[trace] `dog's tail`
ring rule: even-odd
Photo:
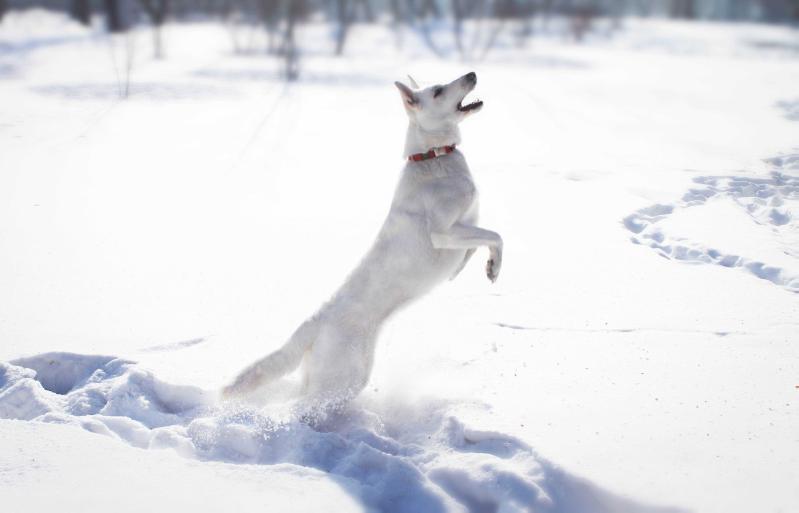
[[[247,393],[292,371],[298,367],[306,350],[311,346],[318,336],[320,330],[318,318],[314,317],[306,321],[297,329],[289,340],[284,346],[247,367],[240,373],[232,383],[223,389],[223,396],[228,397]]]

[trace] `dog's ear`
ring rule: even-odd
[[[411,86],[412,87],[417,90],[421,88],[411,75],[407,75],[408,78]]]
[[[415,94],[409,87],[404,84],[400,82],[395,82],[396,87],[399,89],[404,104],[407,109],[412,109],[414,110],[419,108],[419,99]]]

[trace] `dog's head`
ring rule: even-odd
[[[479,111],[484,103],[478,100],[464,105],[464,98],[476,87],[477,79],[475,72],[471,72],[445,85],[437,85],[421,89],[414,90],[402,83],[395,82],[410,120],[426,131],[437,132],[452,128],[468,116]]]

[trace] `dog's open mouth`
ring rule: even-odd
[[[469,112],[481,108],[484,103],[479,99],[465,105],[463,103],[466,98],[465,97],[457,104],[457,109],[462,112]]]

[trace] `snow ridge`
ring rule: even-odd
[[[226,462],[270,465],[284,463],[315,468],[327,472],[371,511],[392,512],[437,512],[452,511],[491,512],[575,512],[668,511],[661,508],[648,508],[609,493],[584,480],[576,478],[539,457],[532,448],[519,439],[501,433],[471,429],[451,413],[453,404],[442,401],[412,407],[370,408],[354,405],[347,410],[330,416],[311,427],[280,406],[265,411],[241,405],[231,407],[219,404],[214,393],[194,387],[168,384],[131,361],[109,356],[95,356],[66,353],[48,353],[0,364],[0,418],[68,424],[118,439],[141,449],[172,449],[185,457]]]
[[[723,176],[711,176],[697,177],[693,181],[700,186],[690,190],[677,202],[670,204],[656,204],[640,209],[622,220],[624,227],[632,233],[631,242],[654,248],[664,258],[691,263],[700,263],[718,265],[729,268],[738,268],[792,292],[799,293],[799,275],[789,269],[737,254],[727,253],[697,241],[690,240],[666,233],[661,227],[662,221],[680,210],[706,205],[710,200],[725,197],[730,198],[742,208],[756,224],[769,228],[783,242],[784,254],[799,261],[799,254],[796,250],[799,242],[799,217],[793,212],[799,212],[799,152],[769,159],[765,162],[772,167],[769,177]]]

